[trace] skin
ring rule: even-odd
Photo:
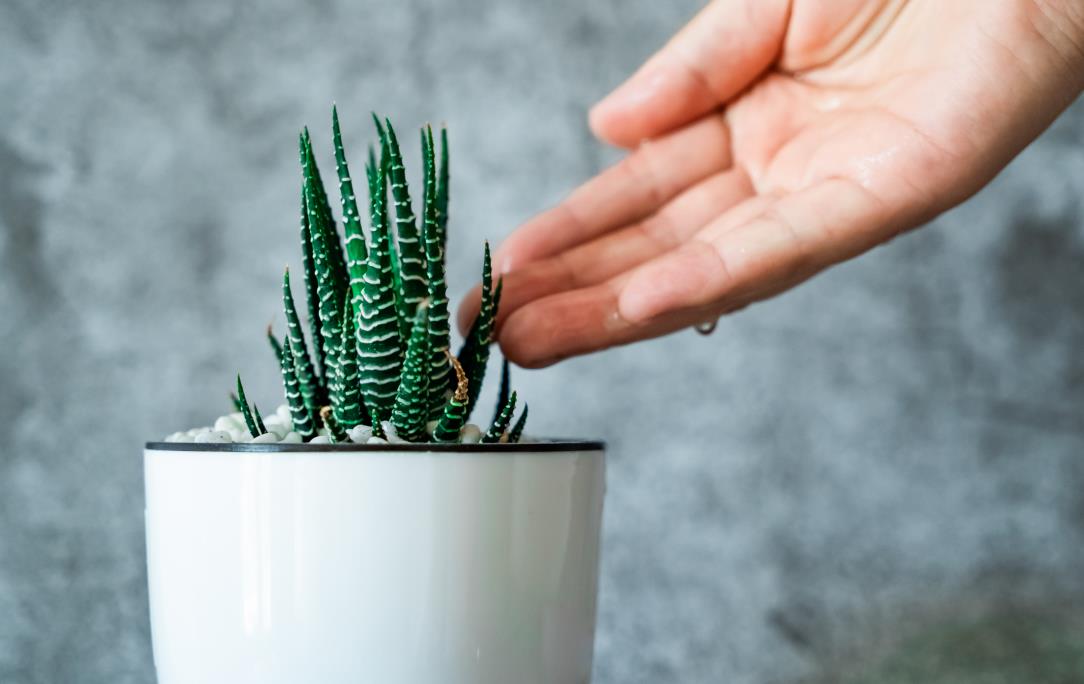
[[[785,291],[820,272],[922,224],[973,195],[1052,122],[1084,89],[1084,4],[1076,0],[714,0],[630,78],[591,110],[590,127],[601,140],[630,150],[626,158],[576,189],[562,203],[525,223],[508,238],[495,255],[496,269],[506,280],[498,335],[503,352],[520,366],[541,367],[572,356],[659,336],[716,318]],[[460,329],[466,329],[478,311],[478,290],[473,291],[459,311]]]

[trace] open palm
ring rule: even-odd
[[[634,150],[621,162],[575,190],[564,202],[521,226],[498,250],[495,263],[506,278],[499,340],[506,355],[523,366],[542,366],[570,356],[660,335],[706,321],[771,296],[926,221],[976,192],[1058,115],[1084,87],[1084,11],[1073,4],[1032,0],[834,0],[716,0],[629,80],[595,108],[590,121],[599,138]],[[472,296],[460,312],[460,324],[470,323],[478,307]]]

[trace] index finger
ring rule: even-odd
[[[650,215],[686,188],[731,165],[729,128],[721,115],[704,118],[659,140],[643,145],[624,159],[573,191],[563,202],[524,224],[507,238],[494,255],[494,268],[499,273],[506,273],[526,263],[551,256]]]

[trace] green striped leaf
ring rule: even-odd
[[[256,424],[256,426],[260,434],[266,434],[268,431],[264,423],[260,412],[257,406],[253,402],[252,409],[252,414]]]
[[[302,134],[302,162],[304,179],[313,199],[312,208],[319,219],[318,225],[328,249],[329,262],[338,285],[345,288],[348,283],[348,272],[345,255],[341,244],[329,201],[314,154],[308,130],[304,128]]]
[[[252,412],[246,397],[240,375],[238,374],[236,379],[237,397],[246,426],[253,438],[260,436],[262,433],[253,417]]]
[[[430,354],[428,328],[428,307],[423,303],[419,308],[414,320],[391,420],[399,437],[409,442],[426,441],[426,426],[428,419],[428,404],[429,364]]]
[[[387,436],[380,418],[377,414],[375,409],[370,409],[370,425],[372,432],[372,436],[382,439],[387,439]]]
[[[304,441],[309,441],[316,434],[313,419],[313,413],[305,403],[296,374],[294,364],[295,355],[292,349],[289,337],[284,340],[282,347],[284,351],[280,367],[282,374],[285,396],[291,415],[293,430],[299,434]]]
[[[446,357],[454,369],[457,384],[456,389],[445,405],[433,434],[434,441],[441,442],[459,442],[460,432],[467,420],[468,378],[462,366],[455,357],[447,352]]]
[[[312,363],[292,294],[289,269],[284,270],[282,289],[283,306],[287,325],[287,333],[293,355],[292,362],[306,407],[314,416],[318,409],[326,401],[326,390],[320,383]]]
[[[394,129],[389,120],[385,119],[386,129],[386,170],[395,206],[395,229],[397,261],[399,277],[399,290],[397,294],[397,306],[401,320],[411,321],[420,302],[428,296],[425,257],[414,215],[400,148]]]
[[[308,204],[306,200],[306,185],[302,182],[301,191],[301,219],[300,226],[305,289],[311,336],[315,350],[315,359],[317,376],[322,395],[326,394],[325,384],[326,372],[326,355],[323,345],[323,336],[321,332],[321,322],[319,314],[319,305],[318,284],[313,255],[311,233],[308,216]]]
[[[269,323],[266,334],[268,341],[278,362],[281,363],[283,350],[281,344],[273,332],[273,326]]]
[[[508,439],[508,443],[518,443],[521,439],[524,431],[528,416],[528,412],[529,406],[525,404],[522,413],[509,433]]]
[[[317,200],[313,195],[314,187],[312,183],[306,183],[306,204],[309,210],[309,221],[312,244],[314,269],[317,277],[317,288],[321,326],[322,343],[325,361],[325,378],[328,398],[333,402],[337,400],[338,347],[341,343],[341,319],[344,295],[343,282],[336,277],[332,254],[333,248],[328,242],[326,233],[319,228],[320,218],[316,209]]]
[[[495,292],[492,287],[492,266],[488,241],[485,245],[482,276],[482,287],[480,311],[465,339],[457,358],[466,370],[469,380],[468,416],[472,413],[479,397],[486,372],[490,353],[490,345],[496,313],[497,299],[500,293],[500,284]]]
[[[395,244],[395,234],[391,227],[388,206],[389,158],[387,135],[378,117],[374,112],[373,117],[378,132],[381,153],[378,160],[370,146],[370,159],[367,168],[370,197],[370,212],[374,232],[378,223],[382,225],[388,237],[388,257],[393,287],[393,294],[400,335],[400,344],[404,349],[410,334],[410,325],[413,314],[402,308],[404,304],[401,295],[401,275]]]
[[[503,358],[501,365],[501,373],[500,382],[496,404],[494,410],[492,421],[496,421],[501,411],[507,402],[511,390],[510,383],[510,365],[507,358]]]
[[[379,116],[374,112],[371,113],[377,131],[378,137],[382,145],[385,143],[387,136],[384,126]]]
[[[440,135],[441,140],[440,151],[440,167],[437,188],[436,200],[437,208],[437,220],[442,248],[446,250],[447,240],[447,228],[449,201],[449,152],[447,128],[442,125]]]
[[[398,387],[403,359],[403,345],[396,306],[396,298],[390,258],[391,238],[382,199],[386,185],[384,169],[381,164],[373,169],[371,210],[372,216],[371,242],[360,302],[360,311],[355,338],[357,352],[359,385],[365,406],[383,419],[390,417]]]
[[[502,437],[507,429],[514,411],[517,397],[516,393],[513,391],[505,405],[486,433],[481,438],[481,443],[496,443],[500,442]]]
[[[377,158],[374,147],[371,143],[368,148],[368,158],[366,164],[367,175],[371,180],[373,173],[374,175],[377,165]],[[379,119],[376,118],[374,113],[374,120],[375,118],[379,126]]]
[[[422,236],[424,244],[428,286],[430,369],[428,407],[430,419],[437,419],[441,414],[448,395],[447,389],[452,369],[447,360],[450,344],[449,305],[445,275],[445,259],[442,241],[439,233],[435,158],[432,131],[428,125],[421,135],[424,169],[423,224]]]
[[[367,248],[353,185],[342,142],[337,108],[333,105],[333,140],[334,144],[346,242],[346,253],[351,293],[352,308],[354,313],[360,308],[360,299],[367,262]]]
[[[377,201],[382,210],[384,220],[388,221],[387,197],[388,191],[390,161],[389,140],[381,119],[373,112],[372,116],[377,132],[380,145],[380,154],[378,159],[370,146],[370,161],[367,169],[369,173],[371,205],[375,208]],[[407,312],[401,295],[402,289],[401,270],[395,243],[395,233],[389,225],[388,230],[391,245],[389,253],[400,333],[401,342],[404,347],[409,336],[413,312]],[[376,188],[377,181],[383,182]],[[377,175],[378,168],[383,175]]]
[[[358,368],[356,344],[355,317],[350,303],[345,301],[343,313],[342,338],[339,349],[337,385],[339,389],[338,397],[339,401],[333,407],[336,420],[347,430],[361,424],[363,415],[358,378]]]
[[[347,435],[346,431],[343,427],[336,419],[331,406],[326,406],[321,409],[320,416],[327,431],[327,435],[331,443],[340,443],[347,440]]]

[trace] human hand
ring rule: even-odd
[[[520,365],[537,368],[571,356],[661,335],[715,318],[776,294],[927,221],[973,194],[990,180],[1084,89],[1084,6],[1076,0],[834,0],[715,0],[628,80],[591,111],[591,127],[601,140],[634,149],[624,160],[578,188],[564,202],[516,229],[495,254],[495,269],[505,277],[498,338],[505,354]],[[478,311],[477,289],[460,308],[459,323],[465,330]]]

